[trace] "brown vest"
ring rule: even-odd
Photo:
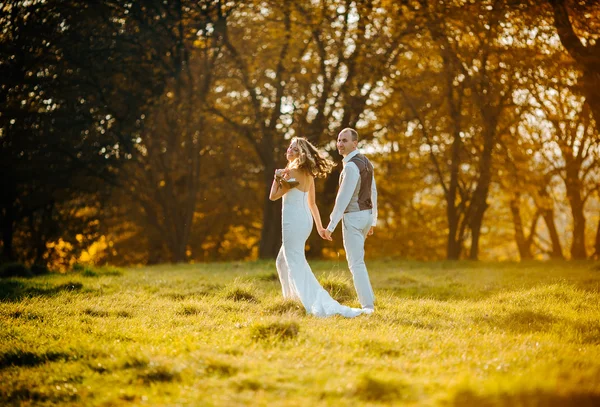
[[[360,210],[372,209],[373,207],[371,196],[373,174],[374,170],[372,165],[365,155],[359,153],[348,161],[353,162],[358,167],[360,175],[360,187],[358,195],[358,203]]]

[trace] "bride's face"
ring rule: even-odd
[[[289,162],[290,162],[299,157],[300,150],[299,149],[296,142],[295,141],[291,143],[286,152],[286,157]]]

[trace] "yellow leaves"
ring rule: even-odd
[[[77,248],[71,243],[62,239],[55,241],[49,242],[45,245],[52,254],[52,256],[47,255],[45,258],[48,262],[48,267],[53,270],[57,270],[61,272],[67,272],[75,263],[84,264],[96,264],[101,258],[105,256],[105,251],[113,246],[113,242],[108,240],[106,236],[102,235],[99,239],[91,243],[88,247],[83,250],[79,256],[75,256]],[[76,234],[75,238],[78,243],[83,243],[85,236],[82,234]]]
[[[107,242],[106,236],[102,235],[100,239],[92,243],[86,250],[82,252],[77,262],[85,264],[90,263],[95,264],[98,259],[108,247],[112,246],[112,242]]]
[[[62,239],[52,242],[47,242],[46,246],[48,250],[44,257],[49,263],[48,265],[50,269],[55,269],[64,272],[75,260],[67,261],[71,255],[74,248],[72,244]],[[49,254],[48,253],[52,252],[54,257],[51,261]]]
[[[199,38],[193,41],[193,47],[197,49],[201,49],[206,47],[207,43],[207,41],[203,38]]]
[[[55,249],[61,252],[67,251],[68,250],[72,250],[73,247],[71,243],[67,242],[62,239],[57,240],[59,241],[53,242],[47,242],[46,247],[50,249]]]

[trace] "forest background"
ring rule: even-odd
[[[379,193],[379,220],[375,235],[366,242],[370,258],[519,260],[599,258],[600,254],[600,140],[597,123],[600,116],[600,5],[594,1],[555,0],[539,1],[484,0],[480,1],[373,0],[157,1],[31,1],[0,2],[0,217],[2,262],[17,262],[64,271],[77,263],[127,265],[274,258],[279,248],[281,203],[267,200],[274,170],[285,165],[285,150],[292,136],[304,136],[340,163],[333,141],[341,128],[354,126],[361,136],[360,148],[374,162]],[[333,207],[340,165],[327,179],[317,181],[318,202],[324,222]],[[308,244],[309,257],[331,259],[343,255],[340,235],[325,243],[314,232]]]

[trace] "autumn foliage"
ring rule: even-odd
[[[361,136],[360,146],[376,166],[381,215],[375,235],[366,242],[369,257],[422,259],[582,259],[600,256],[600,157],[599,116],[600,6],[594,1],[555,0],[514,2],[507,0],[460,1],[308,0],[131,2],[118,0],[90,2],[9,1],[0,5],[0,142],[2,259],[59,268],[81,263],[143,264],[274,257],[280,246],[280,204],[267,200],[273,172],[284,165],[284,152],[291,136],[304,136],[340,161],[332,142],[341,128],[354,126]],[[317,181],[318,205],[325,218],[333,206],[340,167],[328,179]],[[307,249],[311,257],[337,258],[343,255],[340,235],[325,243],[314,234]]]

